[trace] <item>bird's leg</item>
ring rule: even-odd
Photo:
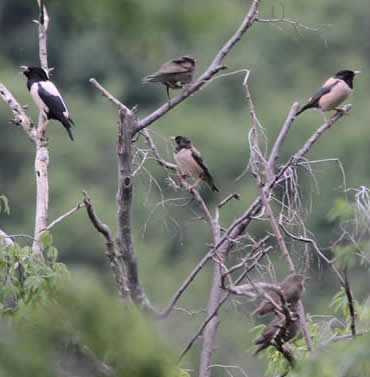
[[[324,112],[322,110],[321,112],[325,123],[329,122],[328,121],[327,118]]]
[[[186,176],[187,175],[183,174],[179,169],[177,172],[178,181],[179,179],[180,186],[184,186],[186,189],[188,185],[187,184],[185,180]]]
[[[193,184],[188,186],[187,189],[189,191],[193,190],[199,183],[201,180],[201,178],[198,178]]]
[[[44,115],[46,114],[41,114],[41,118],[42,124],[37,130],[37,133],[41,138],[44,134],[46,129],[47,123],[48,125],[49,119]]]
[[[169,91],[169,87],[170,86],[166,85],[166,89],[168,101],[168,105],[170,105],[170,100],[171,100]]]

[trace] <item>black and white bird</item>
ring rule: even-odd
[[[215,184],[211,175],[198,150],[193,146],[191,141],[188,137],[184,136],[177,136],[171,138],[175,140],[177,146],[174,153],[174,157],[176,161],[178,168],[180,181],[188,177],[192,178],[195,182],[194,184],[188,187],[189,191],[196,187],[201,180],[204,180],[208,184],[212,191],[217,192],[219,191]]]
[[[360,71],[345,70],[341,70],[327,80],[319,90],[309,99],[307,104],[302,107],[296,114],[297,116],[306,110],[312,108],[317,108],[321,110],[326,123],[327,121],[324,112],[335,110],[339,112],[343,112],[343,110],[337,107],[351,95],[353,91],[353,82],[354,76],[360,73]]]
[[[68,110],[62,97],[55,85],[50,81],[46,72],[40,67],[34,67],[22,66],[22,71],[27,78],[27,87],[29,90],[34,101],[43,115],[45,121],[42,127],[37,131],[41,133],[44,132],[46,125],[50,119],[55,119],[62,123],[66,130],[71,140],[74,140],[71,131],[71,127],[75,124],[70,117]]]
[[[169,89],[180,89],[184,87],[184,85],[190,83],[192,80],[195,67],[196,60],[191,56],[186,56],[186,55],[171,60],[165,63],[160,67],[158,71],[145,77],[143,81],[144,84],[149,83],[154,83],[159,82],[166,86],[167,96],[170,100]]]

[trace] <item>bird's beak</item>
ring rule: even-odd
[[[171,140],[175,140],[176,138],[176,136],[170,136],[170,137]]]
[[[354,71],[355,76],[356,75],[360,74],[360,71]]]
[[[20,66],[21,70],[19,73],[23,73],[27,72],[29,68],[27,67],[29,66]]]

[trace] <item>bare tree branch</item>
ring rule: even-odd
[[[161,166],[167,169],[172,170],[176,170],[177,168],[176,164],[175,164],[168,162],[161,158],[157,148],[154,143],[148,129],[144,129],[141,131],[146,141],[146,142],[152,153],[156,162]]]
[[[352,295],[349,283],[348,276],[347,265],[344,270],[344,287],[348,302],[349,309],[350,313],[351,323],[351,331],[352,337],[356,337],[356,317]]]
[[[168,102],[143,119],[139,121],[135,132],[137,132],[148,126],[161,117],[165,115],[168,111],[200,89],[216,74],[221,70],[225,68],[221,63],[223,59],[230,51],[233,47],[242,37],[253,24],[257,17],[258,9],[260,4],[260,0],[253,0],[253,1],[247,15],[238,29],[219,51],[213,60],[211,64],[203,74],[178,96],[172,99]]]
[[[104,96],[114,104],[118,109],[127,112],[129,115],[131,112],[131,110],[123,104],[116,98],[111,94],[103,87],[98,83],[96,79],[92,78],[90,78],[89,82],[93,84],[102,94]]]
[[[9,235],[2,230],[0,228],[0,240],[3,241],[6,245],[11,246],[15,246],[15,244],[14,242]]]
[[[131,297],[136,304],[143,309],[152,312],[156,312],[146,295],[140,281],[137,262],[136,254],[132,238],[131,213],[133,184],[132,175],[132,140],[137,122],[136,112],[132,111],[127,112],[126,109],[120,109],[119,114],[119,121],[117,141],[118,167],[118,172],[119,178],[117,195],[118,213],[117,211],[118,223],[118,245],[126,266],[127,278],[127,284]]]
[[[281,147],[293,122],[295,118],[295,115],[299,108],[299,103],[295,102],[292,106],[289,112],[286,120],[279,134],[273,147],[269,158],[266,166],[266,170],[265,174],[271,178],[274,173],[273,169],[275,164],[279,157]]]
[[[59,217],[50,223],[43,231],[49,231],[56,225],[62,221],[66,218],[72,215],[80,209],[86,206],[84,205],[86,204],[78,203],[77,206],[72,209]]]
[[[42,249],[38,241],[43,231],[48,225],[49,190],[48,168],[49,166],[49,161],[48,138],[42,133],[36,132],[36,150],[35,163],[36,185],[36,208],[35,221],[34,238],[35,240],[32,247],[35,252],[41,253]],[[41,66],[46,72],[49,72],[47,50],[47,30],[49,18],[48,17],[46,7],[43,0],[38,0],[40,12],[38,25],[39,35],[39,55]],[[42,129],[45,121],[43,112],[40,111],[38,123],[38,129]]]
[[[39,10],[38,30],[39,36],[39,54],[41,66],[48,74],[49,72],[48,62],[47,45],[47,31],[48,27],[49,19],[46,7],[43,0],[38,0]]]
[[[106,254],[108,256],[111,266],[116,282],[120,296],[125,299],[129,297],[130,293],[127,284],[127,279],[123,270],[121,262],[121,255],[115,250],[113,237],[110,228],[105,224],[103,224],[96,214],[92,205],[91,200],[87,193],[83,191],[83,197],[84,205],[86,209],[88,215],[91,222],[97,231],[103,235],[106,241],[106,245],[107,249]]]
[[[198,338],[201,335],[208,324],[214,317],[219,311],[221,307],[227,300],[230,296],[230,293],[228,292],[221,298],[217,306],[212,313],[208,314],[207,317],[181,353],[176,363],[180,363],[184,357]],[[239,278],[235,281],[235,285],[238,285],[247,275],[251,271],[252,271],[259,262],[271,249],[267,249],[262,251],[254,263],[245,271],[241,274]]]
[[[21,125],[29,138],[33,143],[36,143],[36,130],[31,119],[29,118],[24,109],[14,97],[8,89],[0,82],[0,96],[3,100],[9,107],[13,114],[14,118],[15,119],[11,121],[16,125]]]

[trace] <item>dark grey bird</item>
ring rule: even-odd
[[[174,153],[174,157],[176,161],[178,167],[180,180],[190,177],[196,182],[188,188],[190,192],[202,179],[208,184],[212,191],[218,192],[219,191],[215,184],[211,175],[208,168],[203,160],[199,151],[193,146],[191,141],[188,137],[184,136],[177,136],[171,138],[175,140],[177,146]]]
[[[293,274],[288,275],[286,279],[285,279],[277,285],[281,290],[287,303],[291,309],[295,306],[302,296],[304,292],[304,276],[302,275],[293,273]],[[274,305],[269,301],[265,299],[260,304],[256,310],[251,315],[257,314],[261,316],[271,312],[275,310]],[[277,292],[273,291],[268,294],[276,304],[281,305],[281,300]]]
[[[43,115],[45,122],[38,132],[43,133],[50,118],[51,119],[59,120],[65,128],[71,140],[74,140],[71,131],[71,127],[75,124],[70,117],[68,110],[62,97],[55,85],[50,81],[46,72],[40,67],[34,67],[22,66],[22,71],[27,78],[27,87],[29,90],[34,101]]]
[[[160,67],[158,71],[145,77],[143,80],[143,83],[161,83],[166,86],[167,96],[170,100],[169,89],[180,89],[184,87],[184,85],[190,83],[192,80],[196,61],[193,57],[189,56],[182,56],[171,60],[165,63]]]
[[[275,317],[264,329],[261,335],[255,342],[256,345],[259,345],[258,349],[255,351],[254,356],[271,345],[277,346],[275,347],[280,350],[283,344],[294,338],[300,328],[300,321],[298,317],[294,320],[287,321],[286,318]]]
[[[354,76],[360,73],[360,71],[345,70],[341,70],[327,80],[319,90],[309,99],[307,104],[302,107],[296,114],[297,116],[306,110],[312,108],[317,108],[321,110],[325,122],[328,122],[324,112],[335,110],[343,113],[343,110],[337,107],[348,98],[353,93],[353,84]]]

